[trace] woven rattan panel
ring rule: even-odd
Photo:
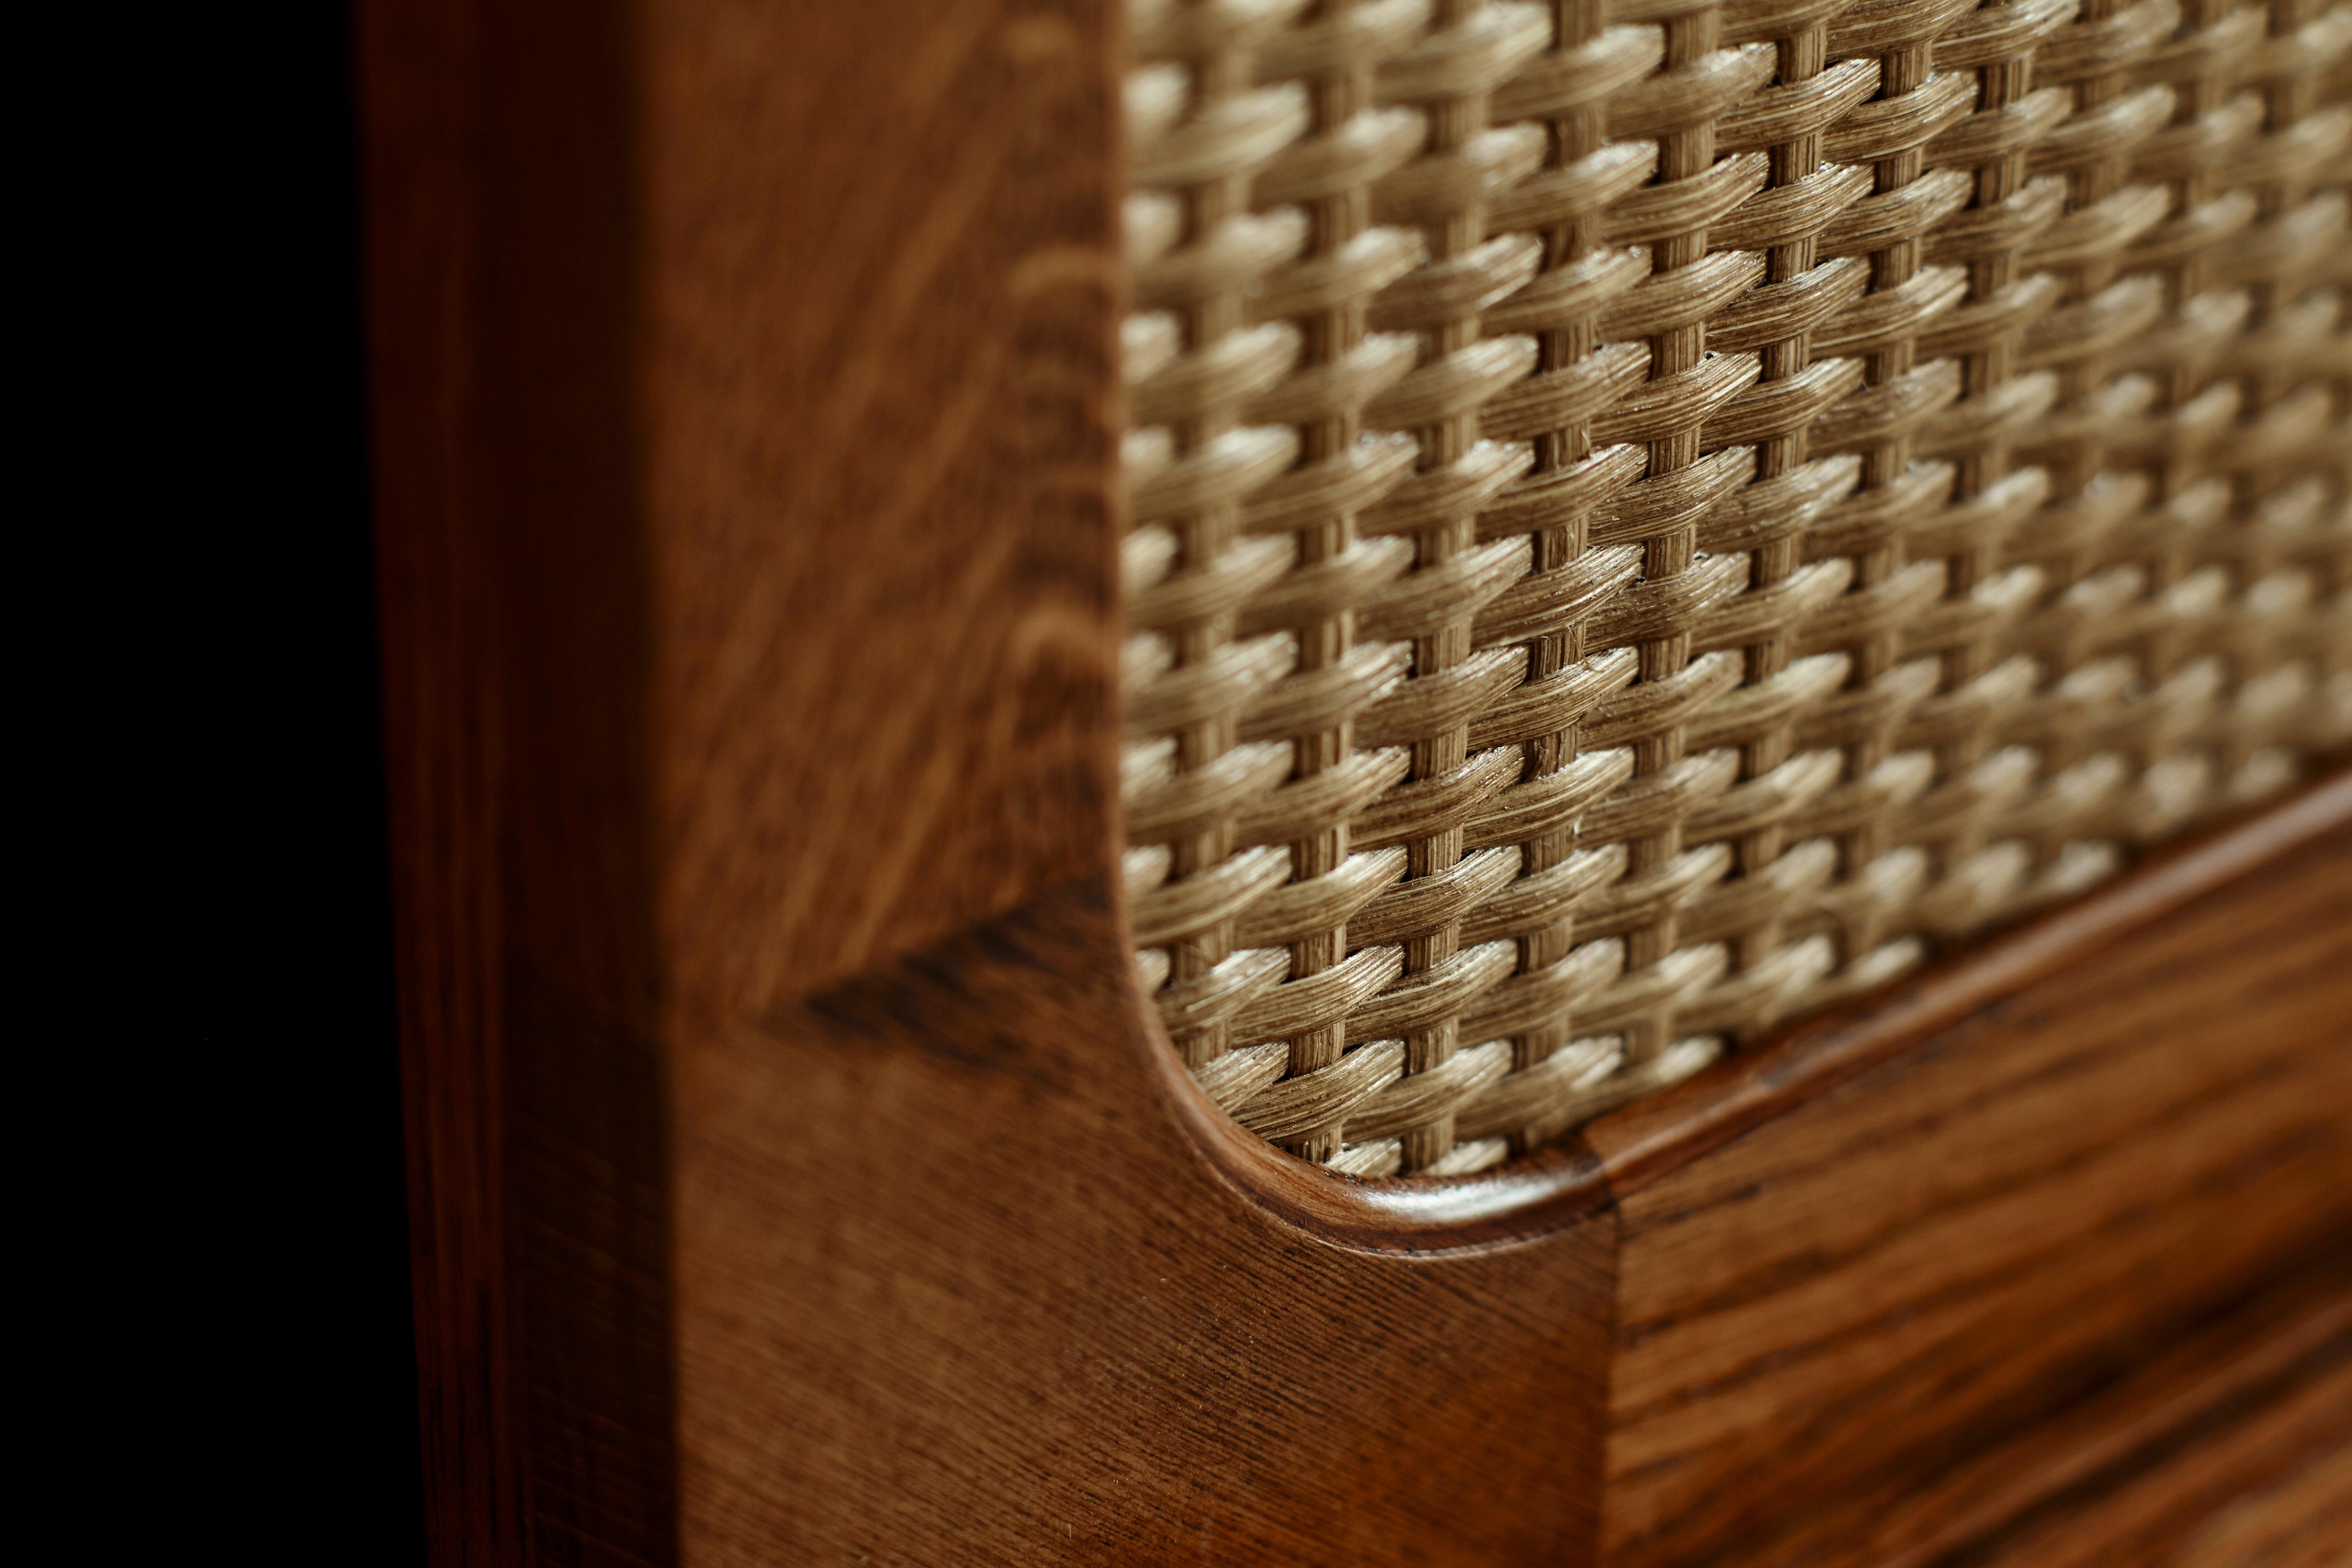
[[[1935,941],[2084,889],[2139,845],[2304,776],[2352,735],[2352,282],[2347,237],[2352,5],[2315,0],[1218,0],[1136,6],[1127,107],[1131,157],[1126,805],[1128,897],[1141,971],[1174,1044],[1208,1093],[1266,1140],[1347,1172],[1462,1173],[1677,1079],[1768,1026],[1896,975]]]

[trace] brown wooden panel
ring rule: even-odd
[[[2181,1342],[2047,1420],[1915,1489],[1888,1490],[1881,1507],[1822,1520],[1804,1548],[1811,1560],[1862,1560],[1887,1568],[1958,1568],[1970,1563],[2053,1564],[2084,1560],[2212,1564],[2213,1568],[2326,1563],[2352,1546],[2352,1237],[2336,1237],[2317,1259],[2203,1324]]]
[[[680,1388],[687,1559],[697,1563],[1323,1562],[1498,1563],[1585,1560],[1593,1522],[1612,1220],[1602,1214],[1535,1246],[1419,1260],[1339,1247],[1283,1224],[1216,1178],[1169,1114],[1102,889],[1081,882],[887,969],[688,1046],[679,1058]]]
[[[759,1010],[1013,907],[1041,887],[1100,867],[1113,826],[1100,759],[1115,694],[1112,496],[1118,391],[1114,8],[1093,0],[899,0],[858,6],[779,6],[743,0],[635,6],[645,137],[645,497],[654,557],[663,934],[677,1003]]]
[[[1699,1558],[1979,1453],[2319,1237],[2346,1194],[2343,1064],[2345,844],[2255,828],[1943,972],[1863,1018],[1757,1052],[1542,1157],[1455,1184],[1353,1183],[1301,1166],[1232,1126],[1182,1077],[1135,993],[1116,902],[1113,12],[1092,0],[884,0],[856,7],[370,2],[363,6],[373,365],[417,1281],[438,1562],[1591,1563],[1607,1474],[1620,1558]]]
[[[675,1556],[667,1125],[657,1049],[671,1013],[738,1014],[953,930],[1102,861],[1107,851],[1113,298],[1109,13],[1095,4],[824,8],[438,0],[360,7],[374,444],[420,1335],[436,1547],[446,1561],[646,1561]]]
[[[2154,1568],[2337,1568],[2352,1552],[2352,1347],[2340,1339],[2263,1391],[2271,1397],[2250,1411],[2232,1410],[2173,1435],[2139,1474],[2084,1488],[1981,1547],[1946,1558],[1956,1568],[2091,1568],[2094,1564],[2129,1563]]]
[[[1872,1496],[1891,1478],[1923,1485],[1959,1456],[2052,1407],[2084,1381],[2108,1375],[2191,1316],[2321,1236],[2352,1208],[2352,1062],[2342,976],[2352,953],[2352,834],[2341,829],[1909,1045],[1903,1054],[1625,1195],[1607,1501],[1607,1559],[1612,1563],[1823,1562],[1810,1547],[1777,1556],[1759,1538]]]
[[[648,782],[649,601],[631,376],[638,297],[625,16],[619,6],[431,0],[357,7],[374,500],[383,638],[389,786],[428,1513],[439,1562],[638,1562],[668,1555],[673,1534],[663,1142],[652,1012],[656,988]]]

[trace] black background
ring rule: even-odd
[[[108,1369],[63,1401],[129,1489],[91,1519],[100,1541],[136,1529],[239,1563],[419,1563],[424,1554],[386,869],[359,277],[359,205],[349,16],[341,6],[286,5],[217,16],[102,22],[19,56],[17,70],[59,94],[36,154],[45,169],[43,287],[29,293],[55,376],[36,382],[28,457],[69,479],[58,562],[21,578],[63,677],[46,724],[61,743],[49,772],[59,921],[35,942],[92,955],[79,1016],[95,1020],[66,1075],[80,1081],[45,1105],[100,1173],[89,1211],[58,1232],[70,1282],[56,1315],[58,1339]],[[80,1094],[130,1113],[89,1126],[74,1114]],[[118,142],[100,135],[124,100],[140,112]],[[121,1303],[80,1313],[76,1299]]]

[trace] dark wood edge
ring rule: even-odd
[[[1881,1563],[1878,1568],[1933,1568],[1972,1548],[1979,1548],[2077,1495],[2135,1478],[2154,1452],[2212,1434],[2251,1402],[2277,1394],[2311,1374],[2311,1363],[2352,1332],[2352,1293],[2347,1290],[2352,1237],[2340,1236],[2245,1301],[2227,1309],[2115,1384],[2044,1420],[2020,1444],[1966,1461],[1938,1480],[1946,1488],[1972,1471],[1999,1475],[1998,1483],[1950,1514],[1928,1535]]]
[[[1932,1034],[2111,945],[2189,902],[2352,822],[2352,773],[2345,771],[2242,823],[2154,857],[2100,890],[1969,952],[1950,956],[1839,1013],[1802,1024],[1761,1048],[1724,1059],[1675,1088],[1601,1119],[1585,1130],[1612,1196],[1627,1195],[1746,1132],[1849,1081]]]
[[[1191,1079],[1139,987],[1129,986],[1140,1039],[1176,1119],[1220,1179],[1263,1214],[1317,1240],[1351,1251],[1427,1258],[1538,1241],[1862,1074],[1953,1023],[2117,942],[2198,898],[2352,823],[2352,770],[2344,771],[2255,816],[2157,854],[2083,900],[1940,961],[1834,1014],[1794,1026],[1780,1037],[1717,1062],[1684,1083],[1591,1123],[1580,1139],[1473,1177],[1447,1180],[1348,1178],[1288,1155],[1243,1129]]]
[[[1217,1176],[1249,1203],[1275,1219],[1325,1243],[1359,1252],[1423,1256],[1454,1254],[1530,1241],[1561,1229],[1607,1205],[1610,1195],[1601,1164],[1588,1150],[1566,1144],[1475,1176],[1444,1180],[1370,1179],[1343,1176],[1287,1154],[1243,1128],[1193,1082],[1138,988],[1136,999],[1153,1067],[1168,1087],[1168,1102]]]

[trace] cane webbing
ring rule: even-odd
[[[2352,737],[2352,264],[2347,253],[2352,8],[2345,0],[1219,0],[1133,5],[1130,153],[1125,809],[1127,897],[1145,984],[1192,1074],[1248,1128],[1297,1153],[1358,1174],[1475,1171],[1680,1077],[1760,1028],[1899,973],[1932,942],[2084,889],[2140,844],[2288,784]]]

